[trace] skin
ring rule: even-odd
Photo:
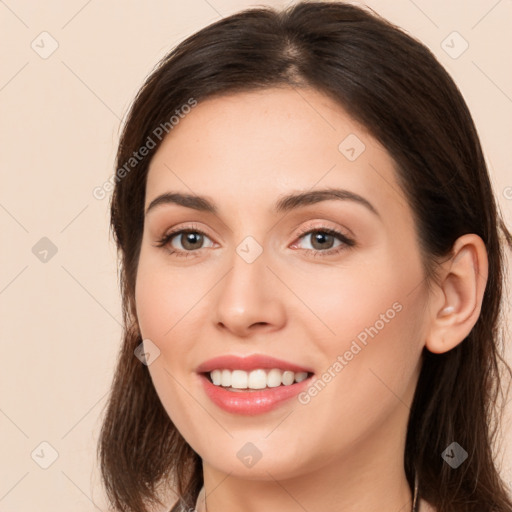
[[[411,509],[411,494],[403,467],[406,426],[424,348],[440,353],[451,349],[463,340],[478,318],[488,270],[484,242],[474,234],[457,239],[452,256],[441,263],[439,283],[427,290],[412,212],[397,182],[393,161],[385,149],[335,102],[314,89],[281,88],[222,96],[200,102],[169,134],[153,158],[147,180],[146,207],[160,194],[172,191],[206,196],[219,207],[216,215],[173,204],[159,205],[146,215],[136,285],[137,313],[142,336],[158,347],[161,355],[148,367],[158,395],[175,426],[202,459],[208,512],[267,511],[296,512],[306,510],[405,512]],[[293,398],[273,411],[254,416],[237,415],[221,410],[205,395],[194,368],[207,359],[224,354],[266,354],[312,368],[319,379],[365,328],[372,326],[397,302],[403,307],[306,405]],[[378,216],[354,200],[328,200],[279,215],[272,212],[273,203],[286,194],[330,187],[347,189],[367,199],[378,212]],[[299,237],[300,229],[332,228],[354,239],[357,244],[329,256],[322,253],[343,244],[334,237],[318,244],[310,233]],[[166,248],[154,246],[172,228],[192,227],[207,233],[191,250],[184,236],[176,235]],[[247,263],[235,250],[248,235],[254,238],[264,251],[253,263]],[[352,162],[337,147],[351,133],[364,142],[365,150]],[[261,459],[250,468],[241,463],[236,454],[249,441],[261,451]],[[178,257],[169,251],[188,251],[188,257]],[[422,500],[420,511],[434,510]]]

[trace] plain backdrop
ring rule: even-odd
[[[126,1],[73,0],[43,2],[10,0],[0,1],[0,99],[1,167],[0,210],[1,235],[0,286],[2,369],[0,380],[0,511],[90,511],[106,509],[95,456],[98,433],[120,343],[121,314],[114,246],[109,236],[108,199],[96,200],[91,192],[111,177],[121,122],[137,90],[155,65],[174,45],[198,29],[246,7],[257,5],[285,6],[291,3],[277,0],[255,3],[248,0]],[[455,79],[471,110],[481,138],[497,198],[509,227],[512,219],[512,69],[509,61],[512,44],[512,1],[374,0],[365,3],[427,45]],[[509,484],[512,480],[512,430],[503,429],[502,472]]]

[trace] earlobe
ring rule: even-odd
[[[476,323],[480,314],[485,289],[488,275],[488,265],[487,252],[483,241],[477,234],[466,234],[457,239],[453,246],[451,257],[441,265],[440,280],[434,295],[431,299],[429,324],[425,341],[426,348],[433,353],[444,353],[452,349],[464,340],[469,334]]]

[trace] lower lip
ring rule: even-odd
[[[277,387],[251,391],[229,391],[223,387],[214,385],[204,374],[199,375],[206,393],[212,402],[227,412],[246,415],[255,415],[267,412],[273,410],[278,407],[287,400],[294,397],[304,390],[311,383],[311,376],[301,382],[286,386],[282,385]]]

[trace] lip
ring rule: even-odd
[[[236,414],[247,415],[255,415],[264,413],[276,409],[288,400],[294,397],[303,391],[310,385],[312,377],[311,375],[303,381],[286,386],[282,385],[278,387],[261,390],[243,391],[229,391],[219,386],[214,385],[208,378],[206,374],[202,373],[199,376],[205,392],[212,402],[225,411]]]
[[[293,363],[266,355],[260,354],[254,354],[249,356],[243,357],[232,355],[224,355],[210,359],[200,364],[196,370],[197,373],[207,373],[213,370],[218,369],[240,370],[249,371],[257,369],[271,369],[276,368],[286,371],[314,373],[311,368],[303,367]]]
[[[287,361],[262,354],[254,354],[243,357],[228,354],[207,360],[201,364],[196,369],[205,392],[212,402],[225,411],[236,414],[249,415],[256,415],[271,411],[301,392],[310,384],[313,373],[313,369]],[[249,371],[257,369],[273,369],[273,367],[284,371],[306,372],[310,375],[303,381],[286,386],[282,385],[277,387],[260,390],[242,391],[229,391],[212,383],[208,377],[208,373],[216,369],[240,370]]]

